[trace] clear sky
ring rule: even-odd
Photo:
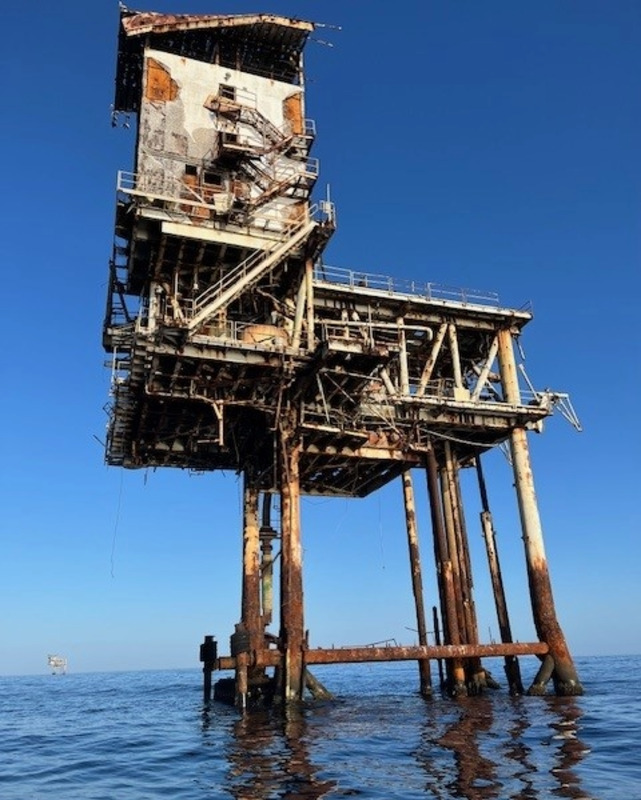
[[[533,463],[559,617],[574,654],[641,653],[639,361],[641,202],[641,4],[636,0],[440,0],[385,2],[271,0],[262,8],[224,0],[159,0],[143,10],[203,13],[271,11],[341,26],[317,31],[307,48],[308,115],[317,120],[322,192],[329,181],[340,224],[326,256],[330,264],[497,291],[506,305],[532,301],[536,317],[523,336],[529,374],[537,386],[569,391],[586,430],[579,435],[560,417],[549,420],[544,436],[532,437]],[[177,471],[124,471],[104,466],[103,453],[109,378],[100,343],[113,220],[115,171],[132,167],[134,132],[110,128],[118,12],[116,1],[58,0],[53,4],[9,3],[3,12],[2,77],[3,235],[0,550],[0,673],[43,673],[48,652],[66,654],[74,671],[197,666],[198,644],[207,632],[226,642],[240,611],[240,487],[235,474],[193,476]],[[415,638],[400,484],[394,483],[367,500],[306,499],[303,504],[307,622],[312,645],[361,644],[391,638],[410,644]],[[515,636],[528,641],[532,634],[516,505],[509,466],[498,451],[487,458],[486,469]],[[479,625],[483,640],[498,636],[484,565],[473,476],[465,475],[468,524],[475,565]],[[436,602],[424,476],[415,474],[427,607]]]

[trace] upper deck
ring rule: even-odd
[[[300,57],[308,36],[314,29],[314,23],[282,16],[263,14],[217,15],[177,15],[148,12],[140,13],[122,7],[120,19],[114,109],[118,112],[137,112],[140,108],[144,48],[149,47],[198,61],[219,65],[293,84],[299,83],[301,76]]]

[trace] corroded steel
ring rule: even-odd
[[[483,471],[480,456],[476,460],[476,467],[482,506],[480,515],[494,597],[501,639],[502,643],[509,643],[513,641],[499,558],[496,546],[496,539]],[[518,659],[512,654],[505,657],[505,670],[511,694],[523,694],[523,687]]]
[[[468,290],[329,266],[322,255],[336,228],[336,211],[329,199],[313,201],[320,166],[312,154],[316,125],[306,117],[302,51],[314,23],[270,14],[208,15],[140,13],[121,7],[113,123],[137,114],[135,170],[118,173],[114,238],[102,338],[112,373],[106,452],[107,463],[132,469],[171,467],[201,471],[228,470],[245,475],[241,620],[233,636],[232,655],[238,656],[236,696],[241,704],[253,693],[295,701],[303,695],[306,658],[320,652],[307,650],[304,623],[300,513],[300,496],[364,497],[403,475],[407,530],[420,649],[368,650],[357,655],[366,661],[409,651],[420,662],[422,690],[428,686],[428,658],[445,651],[448,692],[461,695],[481,682],[479,639],[473,595],[473,573],[459,475],[486,451],[509,442],[512,451],[535,627],[549,655],[531,690],[542,691],[550,671],[559,694],[582,690],[555,615],[527,447],[526,430],[539,430],[561,395],[536,391],[526,376],[527,394],[520,393],[511,342],[533,318],[530,310],[503,307],[494,291]],[[423,605],[415,506],[408,469],[426,466],[444,650],[429,649]],[[258,494],[280,495],[281,527],[279,635],[271,634],[274,566],[271,523],[258,530]],[[511,638],[489,514],[484,506],[483,525],[503,640]],[[273,678],[267,675],[252,653],[276,666]]]
[[[517,427],[512,430],[510,437],[510,448],[524,542],[534,623],[540,639],[548,643],[551,657],[555,660],[552,676],[557,694],[568,695],[582,694],[583,690],[578,678],[566,641],[557,618],[544,546],[542,529],[537,502],[525,428]],[[511,333],[503,330],[498,332],[499,344],[498,354],[503,388],[508,401],[517,405],[521,401]],[[542,693],[545,684],[536,681],[530,689],[531,693]]]
[[[402,475],[402,482],[405,513],[413,592],[415,605],[419,645],[427,647],[427,628],[425,614],[421,565],[420,557],[413,484],[410,470],[406,469]],[[419,660],[420,689],[423,696],[430,696],[432,692],[429,660]]]
[[[300,445],[292,435],[292,428],[284,424],[281,431],[280,476],[281,510],[281,630],[280,634],[284,680],[284,700],[301,700],[304,687],[304,671],[303,654],[304,638],[302,566],[302,553],[300,523],[300,499],[299,466]]]
[[[345,663],[408,661],[427,659],[461,660],[466,658],[503,656],[509,653],[520,655],[547,655],[549,648],[544,642],[530,643],[459,645],[391,647],[371,647],[327,649],[323,648],[305,650],[305,663],[310,665]],[[263,667],[274,666],[280,662],[280,654],[273,650],[263,650],[256,654],[255,665]],[[220,670],[232,669],[236,668],[236,659],[232,657],[220,657],[217,662]]]
[[[243,540],[243,549],[242,560],[243,564],[242,603],[241,615],[243,624],[249,635],[249,645],[251,650],[261,649],[263,636],[260,601],[259,531],[258,520],[258,501],[259,493],[246,474],[244,487]]]

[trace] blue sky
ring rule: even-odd
[[[529,375],[537,385],[570,392],[586,431],[577,435],[561,417],[549,421],[544,435],[532,438],[532,457],[559,617],[574,654],[641,653],[638,424],[641,207],[641,7],[636,0],[436,1],[395,3],[273,0],[262,9],[229,2],[159,0],[144,10],[204,13],[272,11],[342,26],[342,31],[319,30],[307,51],[308,113],[319,127],[315,151],[338,208],[339,227],[325,259],[333,265],[498,291],[506,305],[532,301],[536,317],[523,335]],[[133,472],[104,467],[102,449],[109,378],[100,343],[117,171],[132,164],[133,132],[110,128],[118,3],[60,0],[43,11],[31,3],[12,3],[3,13],[6,38],[1,53],[3,81],[3,281],[0,504],[0,673],[42,673],[49,651],[66,654],[74,671],[197,666],[197,645],[207,632],[226,642],[240,611],[240,488],[235,474],[192,477],[177,471]],[[415,638],[400,484],[394,483],[367,500],[306,499],[303,504],[307,621],[313,645],[360,644],[391,638],[411,644]],[[523,641],[532,637],[520,535],[510,469],[498,451],[487,459],[486,470],[515,635]],[[498,637],[484,564],[473,475],[464,476],[481,635]],[[427,606],[436,600],[423,475],[415,474]]]

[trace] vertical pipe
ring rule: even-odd
[[[204,702],[207,703],[211,700],[212,678],[212,671],[216,668],[217,652],[217,644],[215,638],[211,635],[205,635],[203,643],[200,646],[200,660],[203,664],[203,680]]]
[[[432,610],[434,634],[434,638],[436,646],[441,646],[441,636],[439,622],[438,610],[436,606],[432,606]],[[445,686],[443,668],[443,660],[439,658],[437,662],[439,675],[439,683],[441,687]]]
[[[252,652],[262,649],[263,636],[260,608],[260,587],[258,506],[259,492],[245,472],[244,481],[243,538],[243,561],[242,604],[241,621],[249,637],[249,647]]]
[[[537,502],[525,428],[516,426],[510,433],[510,445],[515,483],[525,550],[531,602],[535,627],[540,640],[547,643],[555,665],[552,677],[557,695],[576,695],[584,693],[557,618],[544,546],[542,528]],[[502,330],[498,332],[499,342],[499,362],[502,386],[505,400],[512,405],[520,405],[520,394],[511,334],[510,330]],[[527,692],[541,695],[545,690],[545,684],[536,680]]]
[[[485,544],[501,639],[502,643],[509,643],[513,641],[499,558],[496,546],[496,539],[482,467],[480,454],[476,458],[476,467],[482,506],[480,517]],[[516,695],[523,694],[523,688],[518,657],[511,655],[504,658],[505,672],[511,694]]]
[[[461,638],[459,643],[467,643],[467,631],[466,618],[463,601],[464,595],[461,579],[460,554],[453,507],[453,483],[451,479],[451,471],[448,467],[449,451],[445,448],[444,466],[440,471],[442,501],[444,512],[445,527],[447,539],[448,555],[451,565],[452,579],[455,590],[455,611],[457,619],[457,627]]]
[[[261,527],[259,531],[259,536],[261,548],[261,616],[263,628],[271,624],[273,616],[273,552],[272,541],[277,535],[271,525],[271,494],[266,492],[263,496],[263,503]]]
[[[313,274],[313,259],[307,259],[305,267],[305,277],[307,301],[307,342],[308,350],[311,351],[314,349],[315,345],[314,320],[315,322],[314,299]]]
[[[409,395],[410,391],[409,384],[409,374],[406,335],[403,316],[397,319],[399,346],[399,361],[400,383],[400,391],[401,395]]]
[[[427,647],[427,629],[424,605],[422,575],[419,548],[413,485],[410,471],[408,467],[402,474],[403,494],[412,582],[412,586],[415,605],[419,644]],[[425,697],[431,697],[432,691],[429,659],[420,659],[419,665],[420,692]]]
[[[461,641],[456,608],[456,596],[452,573],[452,565],[449,559],[448,542],[443,517],[443,509],[439,487],[437,458],[431,445],[426,453],[426,472],[437,568],[440,600],[445,642],[449,644],[460,644]],[[448,680],[448,689],[453,695],[465,694],[465,687],[463,663],[460,659],[447,660],[446,665]]]
[[[456,388],[462,388],[463,384],[459,350],[456,326],[454,323],[449,323],[448,328],[448,338],[452,361],[454,379]]]
[[[291,344],[292,348],[297,349],[300,347],[301,334],[303,315],[305,307],[306,293],[306,281],[304,276],[299,286],[296,302],[294,323]]]
[[[261,532],[261,554],[262,558],[261,569],[261,593],[262,603],[261,608],[263,625],[266,627],[271,624],[273,616],[273,561],[272,532],[267,533]]]
[[[478,628],[473,597],[473,583],[469,550],[469,545],[465,523],[459,477],[459,467],[457,458],[449,441],[444,441],[445,469],[443,473],[445,493],[444,502],[449,502],[450,510],[449,518],[452,529],[453,546],[449,553],[456,570],[454,578],[457,582],[459,615],[462,635],[466,644],[478,644]],[[482,667],[480,658],[476,657],[466,660],[469,688],[474,692],[480,691],[486,683],[485,673]]]
[[[444,638],[447,643],[451,643],[443,579],[443,566],[448,557],[447,544],[442,514],[438,483],[438,469],[433,449],[430,447],[427,453],[425,462],[431,522],[433,537],[435,564],[437,572],[437,579],[442,621],[443,619]]]
[[[304,668],[303,655],[304,637],[302,570],[302,554],[300,532],[300,498],[299,461],[300,445],[293,439],[293,430],[281,430],[280,487],[281,501],[281,645],[283,649],[284,685],[284,701],[301,700],[304,687]]]
[[[249,689],[249,680],[248,673],[249,653],[243,652],[236,655],[236,705],[243,711],[246,709]]]

